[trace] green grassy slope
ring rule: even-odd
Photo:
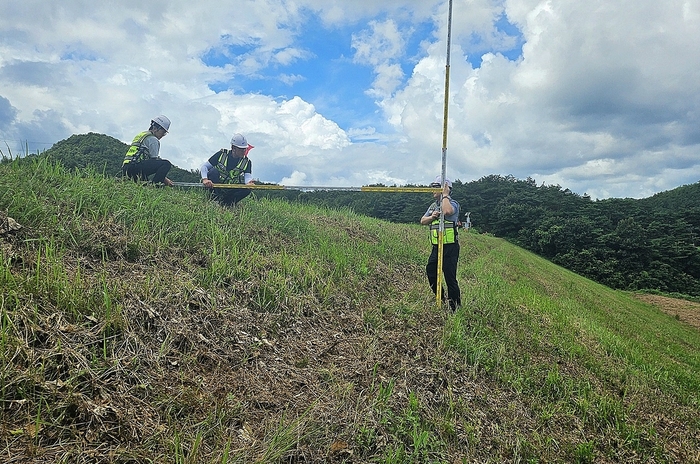
[[[387,223],[342,211],[250,198],[233,211],[207,201],[202,192],[147,187],[87,173],[75,175],[47,161],[0,162],[0,209],[24,227],[0,238],[0,391],[2,403],[0,462],[234,463],[275,462],[700,462],[700,332],[626,294],[602,287],[494,237],[463,233],[460,272],[465,306],[454,315],[435,307],[422,270],[429,251],[424,228]]]

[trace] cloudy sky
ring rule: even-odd
[[[184,169],[196,168],[216,150],[227,146],[234,132],[242,132],[256,148],[250,152],[256,179],[289,185],[358,186],[381,182],[387,185],[426,184],[441,170],[448,3],[442,0],[304,0],[162,1],[6,0],[0,3],[0,151],[40,151],[76,133],[99,132],[128,142],[159,113],[172,119],[171,131],[162,141],[161,155]],[[530,178],[597,198],[644,197],[700,180],[700,0],[454,0],[453,11],[447,155],[447,176],[466,182],[493,174]]]

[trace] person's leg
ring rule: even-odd
[[[225,206],[234,206],[240,201],[246,197],[251,193],[251,189],[233,188],[228,188],[224,189],[214,189],[214,195],[217,200],[221,204]]]
[[[134,162],[127,164],[125,173],[126,172],[129,178],[136,182],[147,181],[150,174],[145,168],[147,168],[143,161],[142,162],[134,163]]]
[[[147,160],[151,163],[154,174],[152,181],[155,184],[159,184],[164,183],[167,175],[172,166],[172,165],[168,160],[160,159],[153,159]]]
[[[448,244],[443,246],[443,273],[448,291],[449,304],[451,309],[454,310],[461,305],[461,294],[457,278],[457,270],[460,248],[458,243]]]
[[[163,184],[165,179],[172,165],[169,161],[160,159],[148,159],[140,161],[135,167],[140,171],[139,176],[142,181],[147,181],[152,174],[153,176],[151,181],[155,184]]]
[[[234,205],[248,196],[251,192],[251,190],[249,189],[235,188],[237,189],[230,189],[231,191],[231,195],[233,199],[233,203]]]
[[[223,206],[235,206],[235,198],[233,189],[219,188],[215,188],[213,191],[213,198]]]
[[[427,262],[426,267],[426,275],[428,279],[429,284],[433,294],[436,294],[437,290],[437,272],[438,250],[438,246],[433,246],[432,250]],[[444,298],[444,295],[441,295],[441,298]]]
[[[129,163],[127,164],[122,166],[122,172],[123,176],[128,178],[133,181],[136,182],[139,180],[139,176],[138,172],[134,168],[133,163]]]

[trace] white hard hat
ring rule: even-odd
[[[242,148],[246,148],[248,147],[248,143],[246,139],[242,134],[238,133],[234,134],[231,140],[231,145],[235,147]]]
[[[160,116],[155,117],[151,122],[156,124],[163,128],[166,132],[168,132],[171,122],[167,117],[163,115],[158,115]]]
[[[432,184],[436,184],[442,186],[442,177],[443,176],[439,175],[437,176],[436,176]],[[452,183],[446,176],[445,181],[446,185],[447,184],[449,188],[452,188]]]

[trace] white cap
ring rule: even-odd
[[[163,115],[158,115],[160,116],[155,117],[151,122],[156,124],[163,128],[168,133],[171,122],[167,117]]]
[[[238,148],[246,148],[248,147],[248,143],[246,139],[242,134],[238,133],[237,133],[235,134],[234,134],[231,140],[231,145]]]
[[[443,176],[440,175],[436,176],[433,182],[433,184],[437,184],[441,186],[443,185],[442,181],[442,177]],[[452,183],[446,176],[445,181],[446,185],[447,184],[449,188],[452,188]]]

